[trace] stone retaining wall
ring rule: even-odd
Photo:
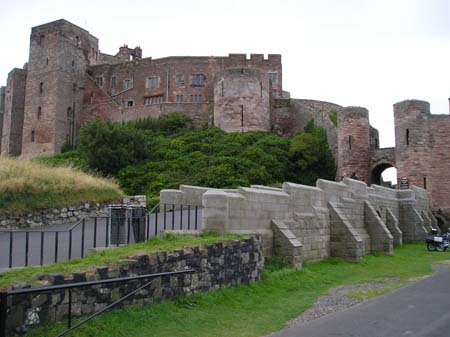
[[[190,269],[195,269],[195,273],[165,276],[124,302],[124,305],[136,304],[141,305],[174,298],[180,295],[185,295],[240,285],[246,285],[260,279],[263,265],[263,259],[260,237],[252,237],[248,239],[229,241],[222,243],[208,244],[201,247],[192,247],[169,252],[156,252],[148,254],[142,253],[130,257],[119,265],[114,267],[98,267],[90,273],[75,273],[69,276],[58,274],[48,275],[42,278],[42,284],[51,285],[130,276]],[[21,334],[33,327],[53,321],[59,321],[67,318],[68,308],[68,291],[62,290],[50,293],[20,295],[8,298],[7,335]],[[75,317],[88,315],[107,306],[111,302],[120,298],[146,282],[145,279],[124,284],[114,284],[74,289],[72,293],[72,313]],[[15,284],[11,288],[24,288],[30,286],[25,284]]]
[[[35,228],[50,225],[54,225],[74,223],[85,217],[106,216],[108,215],[108,203],[101,204],[97,203],[88,202],[79,205],[67,206],[59,208],[54,208],[35,210],[21,214],[4,214],[0,213],[0,229],[8,229]],[[120,204],[146,206],[146,201],[145,196],[131,196],[115,202]]]

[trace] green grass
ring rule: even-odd
[[[332,259],[316,263],[305,264],[301,272],[281,265],[270,264],[266,265],[262,280],[247,287],[244,286],[185,297],[172,301],[140,307],[136,306],[116,310],[95,319],[76,331],[72,336],[160,336],[181,337],[186,336],[205,337],[234,336],[239,337],[260,336],[283,328],[288,320],[295,317],[314,304],[318,297],[328,292],[330,288],[347,284],[371,282],[382,282],[387,278],[398,278],[399,282],[432,273],[431,264],[450,257],[445,253],[437,253],[427,252],[423,244],[408,244],[397,248],[392,256],[373,254],[365,256],[361,263],[351,263]],[[54,335],[65,328],[64,322],[32,330],[27,336],[45,336]]]
[[[213,232],[206,232],[197,236],[191,235],[180,235],[168,234],[162,238],[153,238],[149,241],[112,249],[108,249],[96,252],[82,259],[81,258],[52,265],[37,267],[28,267],[0,274],[0,289],[14,282],[26,282],[32,284],[38,284],[39,277],[46,274],[55,273],[62,273],[66,274],[84,271],[88,272],[96,266],[109,266],[116,265],[120,262],[125,262],[126,257],[142,252],[169,251],[180,249],[189,246],[197,246],[210,243],[246,238],[249,236],[241,236],[233,234],[221,234]]]
[[[86,202],[105,202],[122,197],[124,194],[115,182],[109,179],[103,179],[84,173],[77,169],[69,167],[51,167],[36,161],[21,160],[0,156],[0,212],[5,213],[18,213],[29,212],[35,209],[50,208],[80,204]]]
[[[402,280],[400,281],[385,283],[383,287],[382,288],[364,287],[351,291],[347,296],[355,299],[361,301],[367,300],[374,297],[382,295],[406,284],[407,284],[407,280]]]
[[[329,113],[329,117],[331,121],[334,125],[336,128],[338,125],[338,120],[337,113],[336,111],[332,111]]]

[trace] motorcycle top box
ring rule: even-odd
[[[443,242],[443,238],[441,237],[431,236],[427,236],[426,239],[426,243],[434,242],[438,242],[439,243]]]

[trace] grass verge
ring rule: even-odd
[[[143,252],[168,251],[179,249],[189,246],[196,246],[205,244],[245,238],[249,236],[241,236],[233,234],[221,234],[213,232],[206,232],[197,236],[191,235],[182,235],[168,234],[162,238],[153,238],[147,242],[139,243],[117,248],[99,251],[89,255],[82,259],[80,258],[52,265],[35,267],[28,267],[4,273],[0,275],[0,289],[14,282],[25,282],[31,284],[37,284],[40,276],[52,273],[62,273],[67,274],[75,272],[88,271],[97,266],[107,266],[116,265],[131,255]]]
[[[250,285],[179,298],[174,301],[140,307],[136,306],[116,310],[95,319],[76,331],[72,336],[174,336],[181,337],[194,336],[198,337],[259,336],[284,328],[286,322],[313,305],[318,297],[328,292],[330,288],[348,284],[372,282],[382,282],[387,278],[398,278],[399,282],[432,273],[431,263],[450,258],[445,254],[427,252],[423,244],[406,244],[395,249],[395,253],[391,256],[372,254],[365,256],[361,263],[351,263],[332,259],[316,263],[306,263],[301,271],[280,265],[267,264],[261,281]],[[64,329],[65,323],[57,323],[33,330],[27,336],[45,336],[54,335]]]
[[[51,167],[36,161],[31,161],[15,159],[6,157],[0,157],[0,212],[11,213],[15,213],[28,212],[34,209],[57,207],[72,205],[88,202],[103,202],[115,199],[123,196],[123,193],[116,183],[111,180],[98,178],[84,173],[77,169],[68,167]]]

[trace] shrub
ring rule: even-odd
[[[316,127],[312,119],[305,128],[305,132],[295,135],[292,140],[289,151],[289,155],[293,166],[293,180],[297,182],[309,185],[315,185],[316,180],[319,178],[334,180],[336,172],[335,163],[330,149],[329,148],[325,130],[321,127]]]
[[[84,157],[91,168],[97,169],[106,174],[115,174],[120,170],[126,166],[141,163],[147,156],[147,139],[143,131],[132,128],[126,125],[99,120],[94,120],[83,127],[80,132],[79,143],[79,147]]]

